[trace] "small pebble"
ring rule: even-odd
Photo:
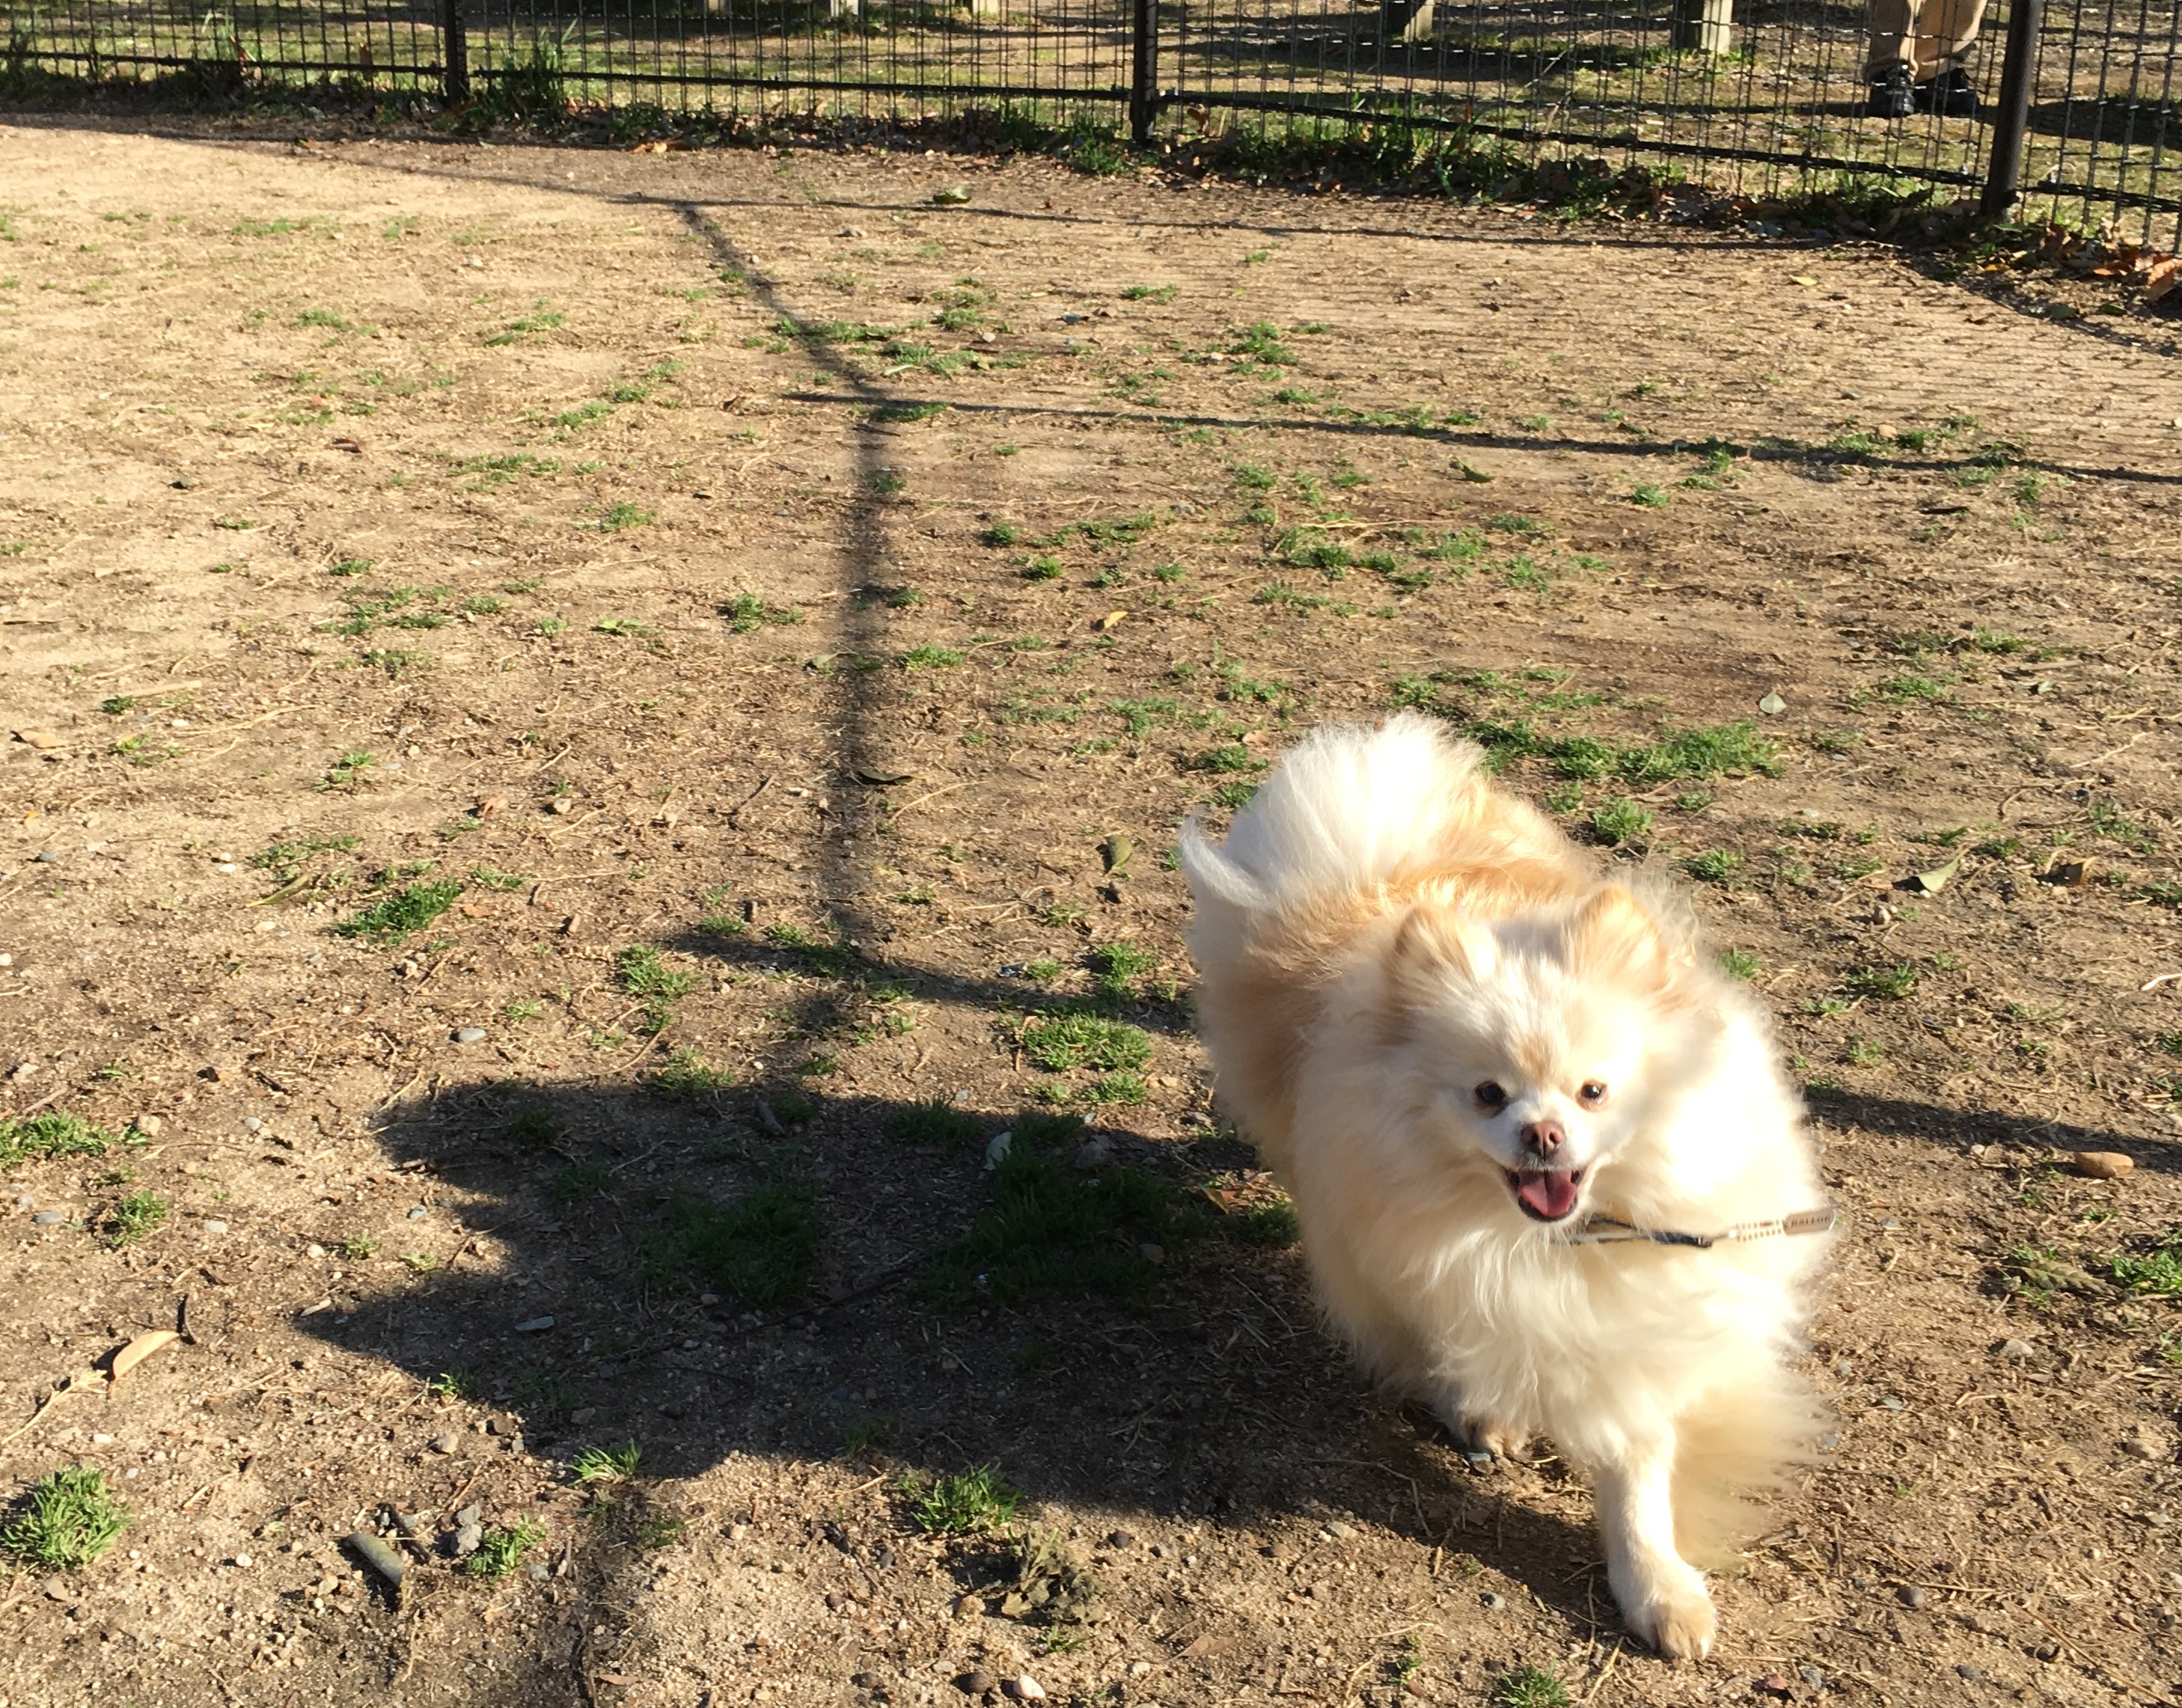
[[[1163,1560],[1170,1557],[1168,1550],[1166,1545],[1155,1543],[1150,1550],[1153,1557]]]
[[[1504,1610],[1507,1604],[1505,1599],[1497,1593],[1487,1592],[1481,1595],[1481,1604],[1488,1611],[1496,1611]]]
[[[233,1564],[241,1569],[250,1569],[254,1564],[252,1556],[246,1553],[241,1553],[233,1557]]]
[[[58,1575],[48,1579],[43,1586],[43,1592],[47,1598],[57,1602],[72,1602],[75,1598],[66,1580]]]
[[[485,1028],[473,1025],[461,1028],[455,1034],[455,1042],[462,1044],[470,1044],[484,1042],[487,1035]]]
[[[483,1535],[482,1527],[474,1522],[462,1526],[454,1533],[452,1543],[452,1550],[456,1556],[464,1558],[477,1552],[482,1544]]]
[[[533,1561],[525,1567],[525,1573],[532,1580],[542,1583],[549,1580],[551,1574],[548,1567],[542,1562]]]
[[[1331,1536],[1337,1539],[1345,1539],[1354,1536],[1356,1533],[1354,1526],[1344,1522],[1335,1521],[1329,1523],[1326,1528]]]
[[[1954,1669],[1965,1681],[1974,1683],[1985,1682],[1989,1676],[1983,1669],[1967,1663],[1958,1663]]]
[[[954,1603],[953,1611],[955,1618],[966,1620],[983,1617],[987,1606],[982,1597],[965,1594]]]
[[[1124,1530],[1117,1529],[1109,1534],[1106,1539],[1110,1546],[1118,1550],[1126,1550],[1134,1545],[1136,1539],[1133,1533]]]
[[[1009,1694],[1020,1700],[1039,1701],[1046,1700],[1047,1693],[1041,1684],[1031,1675],[1025,1673],[1010,1680],[1006,1688]]]
[[[982,1671],[972,1671],[957,1678],[957,1686],[964,1694],[973,1696],[983,1696],[997,1689],[997,1680],[991,1675]]]
[[[34,1226],[51,1226],[59,1224],[66,1219],[65,1213],[58,1211],[47,1211],[39,1213],[33,1217]]]
[[[2132,1157],[2120,1152],[2085,1151],[2074,1153],[2072,1160],[2078,1173],[2091,1178],[2102,1180],[2118,1180],[2132,1172],[2135,1165]]]
[[[433,1438],[429,1444],[431,1450],[443,1455],[451,1455],[457,1451],[460,1444],[460,1438],[457,1433],[451,1430],[441,1434]]]
[[[1131,1663],[1128,1669],[1129,1677],[1140,1678],[1149,1675],[1154,1669],[1150,1662],[1140,1660]]]
[[[90,1439],[94,1445],[110,1445],[115,1438],[110,1434],[101,1433],[94,1433]]]
[[[203,1231],[208,1235],[224,1235],[229,1231],[230,1224],[221,1219],[208,1219],[203,1224]]]
[[[2035,1355],[2035,1348],[2032,1344],[2020,1339],[2011,1338],[2002,1341],[1996,1350],[1996,1355],[2002,1358],[2018,1362],[2027,1361]]]
[[[1926,1604],[1928,1598],[1926,1590],[1919,1585],[1902,1585],[1899,1590],[1899,1598],[1904,1606],[1913,1610],[1922,1609]]]
[[[527,1319],[514,1325],[514,1332],[520,1334],[541,1333],[551,1329],[555,1326],[556,1319],[551,1314]]]
[[[1891,1411],[1900,1411],[1903,1409],[1905,1402],[1899,1396],[1886,1396],[1880,1398],[1879,1404],[1884,1408]]]
[[[424,1206],[418,1206],[412,1208],[407,1213],[407,1219],[422,1219],[429,1216],[429,1208]]]
[[[132,1124],[136,1130],[146,1136],[156,1138],[163,1131],[165,1123],[163,1118],[155,1114],[146,1113],[136,1116]]]
[[[243,1118],[242,1124],[246,1130],[253,1133],[262,1130],[265,1125],[262,1118],[254,1115]]]
[[[1139,1253],[1147,1263],[1155,1266],[1163,1265],[1166,1255],[1163,1246],[1158,1243],[1147,1241],[1139,1245]]]
[[[1755,1693],[1785,1700],[1791,1699],[1792,1688],[1786,1678],[1780,1673],[1770,1673],[1753,1678],[1752,1688]]]
[[[454,1516],[454,1523],[459,1528],[465,1528],[481,1524],[482,1516],[481,1504],[473,1503],[459,1510]]]
[[[598,1408],[595,1407],[584,1407],[577,1409],[570,1413],[570,1423],[579,1427],[590,1423],[596,1416]]]
[[[1798,1676],[1805,1683],[1816,1691],[1826,1689],[1827,1678],[1822,1670],[1815,1667],[1806,1665],[1798,1667]]]

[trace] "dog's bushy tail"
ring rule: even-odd
[[[1710,1396],[1700,1407],[1680,1418],[1672,1490],[1677,1547],[1683,1558],[1700,1567],[1722,1565],[1745,1542],[1769,1527],[1775,1501],[1795,1483],[1815,1456],[1816,1444],[1830,1422],[1823,1405],[1792,1370],[1753,1370],[1749,1377]]]
[[[1192,822],[1182,832],[1182,861],[1201,905],[1222,903],[1249,913],[1276,912],[1317,896],[1349,893],[1396,881],[1404,871],[1432,857],[1456,825],[1472,815],[1479,749],[1449,736],[1443,724],[1417,714],[1404,712],[1378,727],[1331,726],[1316,730],[1288,754],[1233,824],[1224,844],[1213,845]]]

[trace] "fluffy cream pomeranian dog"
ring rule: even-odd
[[[1540,813],[1490,786],[1476,749],[1413,714],[1377,727],[1321,728],[1290,753],[1216,846],[1187,827],[1181,852],[1198,907],[1188,942],[1201,973],[1198,1007],[1221,1095],[1293,1196],[1323,1307],[1376,1376],[1421,1398],[1471,1444],[1509,1453],[1541,1434],[1592,1479],[1611,1587],[1631,1629],[1670,1658],[1707,1653],[1716,1619],[1700,1570],[1817,1429],[1819,1409],[1790,1369],[1830,1225],[1796,1096],[1784,1081],[1762,1014],[1699,951],[1691,919],[1670,895],[1611,882]]]

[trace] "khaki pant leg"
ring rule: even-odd
[[[1913,64],[1910,39],[1916,29],[1917,0],[1869,0],[1869,47],[1865,70],[1867,82],[1880,82],[1892,65]]]
[[[1949,64],[1958,61],[1980,33],[1987,0],[1923,0],[1919,8],[1918,30],[1912,61],[1913,80],[1922,82],[1936,75]]]
[[[1964,53],[1979,35],[1987,0],[1870,0],[1871,41],[1866,68],[1867,81],[1877,82],[1895,64],[1908,64],[1914,81],[1928,81]]]

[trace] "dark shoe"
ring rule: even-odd
[[[1917,110],[1951,118],[1973,118],[1979,109],[1979,100],[1963,68],[1952,65],[1933,80],[1915,88],[1914,93]]]
[[[1908,68],[1905,64],[1891,67],[1883,80],[1872,84],[1867,111],[1870,117],[1891,120],[1909,118],[1917,109],[1918,91],[1913,85]]]

